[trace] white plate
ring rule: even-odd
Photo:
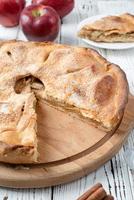
[[[112,49],[116,50],[125,49],[134,48],[134,42],[126,43],[113,43],[99,42],[95,42],[87,39],[83,39],[81,38],[82,40],[88,44],[93,46],[95,47],[107,49]],[[98,15],[94,16],[87,18],[79,23],[77,30],[78,31],[85,25],[89,23],[91,23],[97,20],[98,20],[103,17],[105,17],[108,15]]]

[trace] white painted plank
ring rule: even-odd
[[[106,14],[108,15],[113,14],[124,13],[129,12],[133,14],[134,14],[134,8],[133,10],[134,5],[134,1],[128,0],[123,0],[125,1],[121,0],[108,1],[104,0],[106,1],[97,1],[97,3],[98,9],[100,14]]]
[[[41,189],[14,189],[0,188],[0,200],[3,200],[7,195],[8,199],[9,200],[51,200],[52,194],[51,188]]]
[[[18,26],[13,28],[6,28],[0,25],[0,40],[8,40],[6,39],[10,40],[15,39],[18,32]]]

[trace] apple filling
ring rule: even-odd
[[[114,33],[108,34],[108,32],[97,31],[95,30],[96,31],[88,30],[84,29],[83,31],[81,30],[78,35],[83,38],[88,39],[90,39],[94,41],[99,41],[114,42],[112,41],[119,42],[127,42],[134,41],[134,32],[129,33],[125,34]]]

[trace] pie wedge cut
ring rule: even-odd
[[[44,43],[7,41],[7,42],[0,42],[0,161],[11,163],[33,163],[38,162],[38,152],[37,123],[36,102],[42,99],[48,104],[58,109],[61,109],[65,112],[75,113],[79,118],[87,123],[92,124],[96,127],[104,130],[108,132],[114,130],[119,124],[122,118],[128,97],[128,85],[125,74],[118,66],[110,63],[95,51],[91,49],[70,46],[51,43]]]
[[[134,16],[130,14],[126,13],[118,16],[108,16],[96,21],[92,23],[87,24],[82,27],[78,33],[78,35],[79,37],[87,39],[98,42],[110,42],[108,43],[117,42],[134,42]]]

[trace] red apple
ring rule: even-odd
[[[59,32],[60,26],[60,20],[59,16],[56,11],[52,8],[51,7],[38,4],[33,4],[29,6],[24,8],[21,15],[20,22],[23,31],[28,40],[39,41],[53,41],[57,36]]]
[[[74,0],[32,0],[32,3],[36,3],[45,5],[53,7],[58,13],[61,18],[62,18],[66,15],[70,13],[74,7]]]
[[[20,16],[21,12],[23,9],[25,5],[25,0],[0,0],[0,24],[7,27],[12,27],[18,25],[19,23]]]

